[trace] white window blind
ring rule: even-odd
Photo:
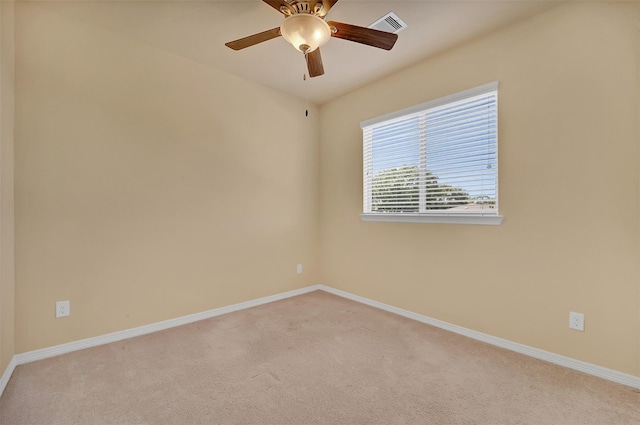
[[[385,216],[386,221],[395,221],[393,217],[434,217],[438,216],[479,217],[498,217],[497,93],[497,82],[473,89],[362,123],[363,134],[364,194],[363,219],[373,219],[377,216]],[[491,220],[487,224],[500,224]]]

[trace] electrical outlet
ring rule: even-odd
[[[56,302],[56,318],[65,317],[69,316],[70,314],[70,301],[66,300],[68,301],[60,301]]]
[[[297,274],[302,274],[302,264],[298,264],[297,267]]]
[[[576,330],[580,331],[584,331],[584,313],[570,312],[569,325],[570,328]]]

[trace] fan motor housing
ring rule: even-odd
[[[281,6],[281,12],[287,16],[298,14],[308,14],[315,15],[321,17],[325,15],[324,11],[324,7],[322,2],[314,2],[314,5],[310,2],[297,2],[286,6]]]

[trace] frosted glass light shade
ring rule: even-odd
[[[280,28],[281,33],[284,38],[298,50],[304,53],[308,53],[313,51],[327,42],[331,35],[331,31],[327,23],[322,19],[314,15],[303,13],[301,14],[295,14],[290,16],[285,19]]]

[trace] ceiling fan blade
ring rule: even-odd
[[[338,22],[331,21],[327,22],[329,26],[334,28],[338,31],[332,32],[331,36],[356,42],[387,50],[391,50],[399,36],[396,34],[390,33],[373,29]]]
[[[318,48],[313,51],[309,53],[305,54],[305,57],[309,74],[310,77],[314,77],[319,76],[324,74],[324,70],[321,56],[320,49]]]
[[[262,1],[266,3],[281,13],[285,14],[284,13],[282,8],[284,7],[286,9],[292,10],[291,5],[284,0],[264,0]]]
[[[277,37],[281,35],[279,27],[278,27],[233,41],[225,43],[226,46],[234,50],[240,50],[254,45]]]

